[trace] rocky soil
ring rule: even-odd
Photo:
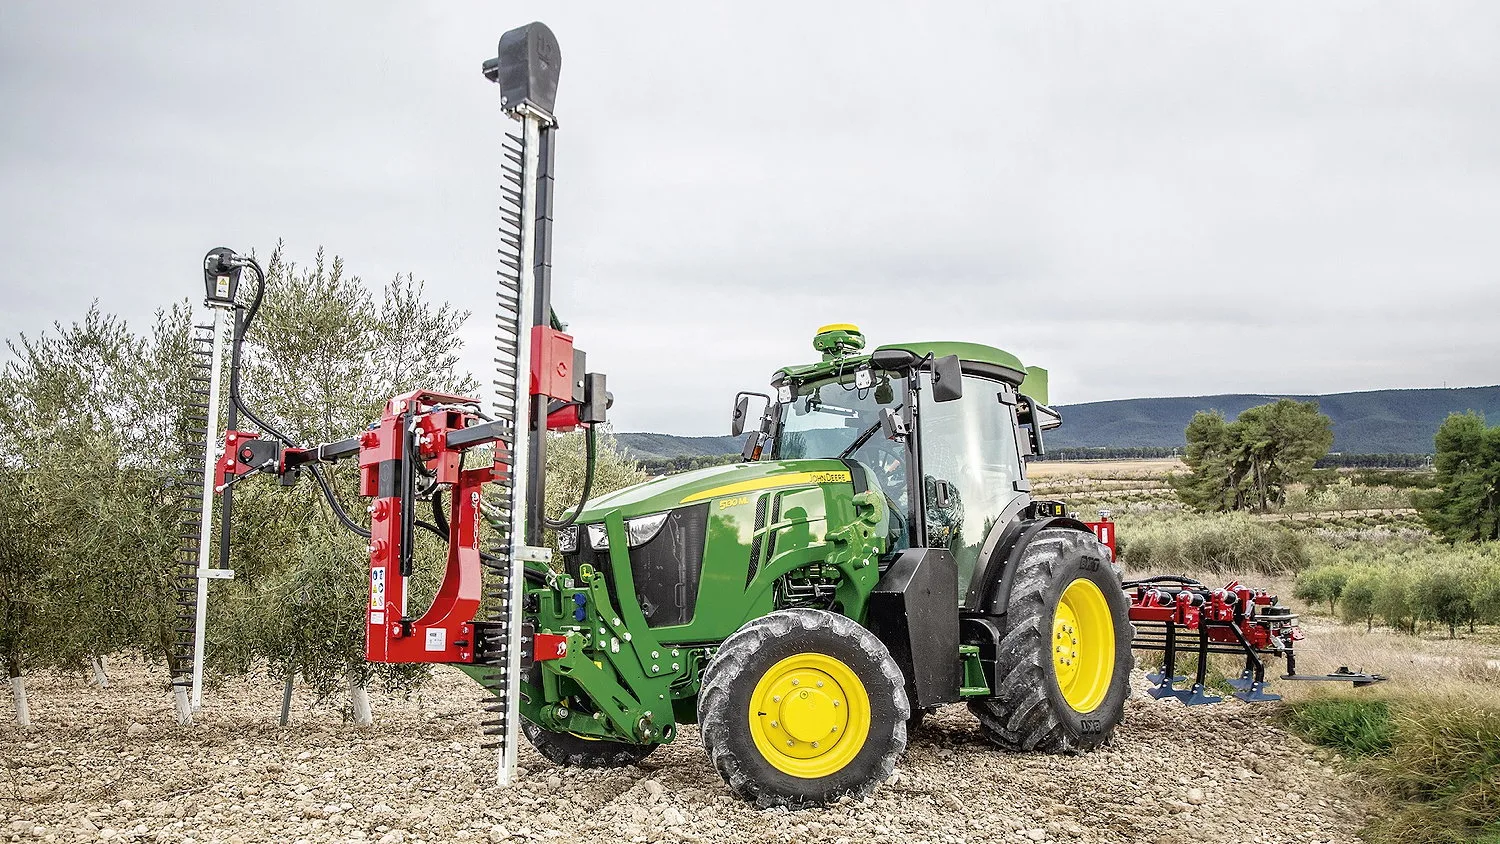
[[[605,841],[610,842],[892,842],[1069,841],[1092,842],[1354,842],[1364,812],[1336,763],[1275,727],[1269,705],[1224,704],[1191,709],[1136,694],[1113,747],[1082,757],[1008,755],[988,748],[963,706],[946,707],[913,736],[905,761],[872,798],[812,811],[755,810],[729,796],[690,728],[638,767],[605,772],[560,769],[525,748],[520,782],[504,791],[494,786],[493,754],[478,747],[478,688],[456,671],[444,669],[420,695],[405,700],[372,694],[377,722],[369,729],[344,724],[338,710],[297,699],[292,727],[277,726],[280,684],[262,679],[232,681],[208,693],[198,726],[176,727],[160,675],[137,666],[117,666],[112,689],[96,690],[74,677],[47,675],[32,678],[33,729],[0,728],[0,841],[345,842],[388,844],[427,842]]]

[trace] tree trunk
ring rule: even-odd
[[[31,725],[27,692],[24,678],[21,673],[20,659],[14,653],[8,657],[8,670],[13,698],[17,726],[27,727]]]
[[[90,658],[90,665],[93,675],[91,682],[102,689],[110,687],[110,680],[107,674],[105,663],[105,657],[101,655]]]
[[[285,677],[284,683],[279,725],[286,728],[289,724],[295,673],[289,671]]]
[[[372,722],[372,714],[367,690],[364,684],[355,676],[351,674],[350,685],[350,696],[353,721],[361,726],[370,726]]]
[[[194,724],[194,716],[190,705],[189,692],[190,676],[181,674],[174,674],[172,687],[174,698],[174,707],[178,724],[182,726],[188,726]]]

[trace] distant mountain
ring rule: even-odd
[[[1216,409],[1231,419],[1247,408],[1285,397],[1317,401],[1322,411],[1332,418],[1335,436],[1333,451],[1349,454],[1431,453],[1436,429],[1450,412],[1479,411],[1493,424],[1500,423],[1500,386],[1462,388],[1387,390],[1320,395],[1232,394],[1215,396],[1129,399],[1059,406],[1064,426],[1045,435],[1047,447],[1178,447],[1184,445],[1184,430],[1195,411]],[[628,453],[639,459],[721,455],[738,452],[744,443],[737,437],[687,437],[650,433],[622,433],[615,436]]]
[[[1324,396],[1285,396],[1293,399],[1317,401],[1319,408],[1333,420],[1333,450],[1351,454],[1425,454],[1432,451],[1432,437],[1449,413],[1477,410],[1493,423],[1500,422],[1500,386],[1492,387],[1461,387],[1433,390],[1374,390],[1363,393],[1335,393]],[[1233,395],[1089,402],[1061,407],[1063,427],[1047,433],[1046,445],[1059,447],[1144,446],[1173,447],[1183,445],[1182,431],[1198,410],[1218,410],[1231,420],[1247,408],[1277,400],[1281,395]]]

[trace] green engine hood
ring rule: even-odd
[[[581,524],[601,521],[609,511],[619,509],[623,518],[650,514],[708,500],[752,495],[765,490],[788,486],[831,483],[849,483],[852,479],[848,465],[836,459],[794,459],[732,464],[689,471],[657,478],[589,500],[576,521]]]

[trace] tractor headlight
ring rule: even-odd
[[[571,554],[577,552],[578,536],[578,526],[574,525],[572,526],[564,527],[557,530],[557,542],[559,551],[564,554]]]
[[[668,511],[625,521],[628,547],[637,547],[648,542],[658,534],[672,512]],[[607,531],[603,523],[587,525],[588,538],[591,548],[597,551],[607,550],[609,546]]]
[[[608,539],[605,525],[601,523],[587,525],[587,531],[590,545],[595,551],[608,549]]]
[[[670,515],[670,511],[626,521],[625,525],[629,547],[637,547],[646,543],[656,536]]]

